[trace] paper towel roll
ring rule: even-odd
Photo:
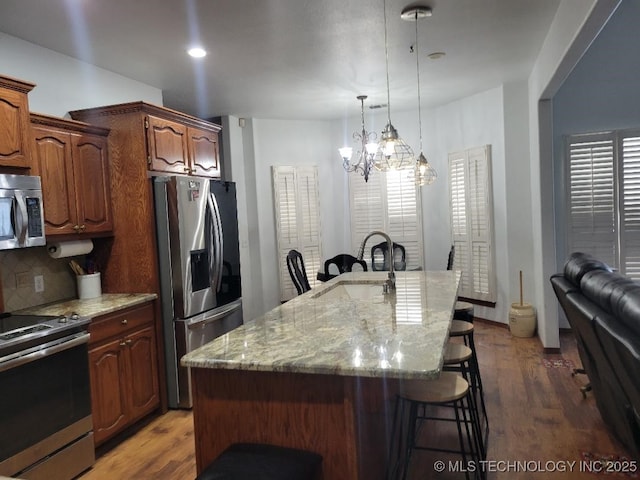
[[[53,258],[62,258],[83,255],[90,253],[93,248],[93,244],[91,240],[77,240],[48,244],[47,248],[49,255]]]

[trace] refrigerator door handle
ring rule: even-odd
[[[217,292],[218,288],[216,275],[217,269],[217,263],[219,259],[217,253],[217,221],[215,215],[215,207],[214,207],[211,193],[207,197],[206,215],[208,216],[208,230],[206,233],[206,247],[209,254],[209,276],[211,287],[214,292]]]
[[[210,316],[203,318],[193,319],[184,321],[186,327],[190,330],[199,329],[212,322],[217,321],[227,316],[231,313],[239,309],[240,305],[240,302],[234,302],[234,303]]]
[[[210,192],[207,201],[211,215],[211,221],[210,225],[211,231],[209,237],[209,241],[213,243],[211,250],[213,254],[213,260],[210,264],[209,274],[211,277],[211,284],[215,292],[218,292],[222,283],[222,269],[223,265],[222,258],[223,247],[222,222],[220,219],[220,211],[218,208],[218,203],[214,194]]]

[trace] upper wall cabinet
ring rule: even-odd
[[[97,117],[121,115],[124,121],[125,116],[138,115],[140,121],[145,133],[147,166],[150,171],[172,174],[204,176],[217,178],[221,176],[218,138],[219,126],[176,111],[140,102],[80,111],[70,112],[72,118],[96,124],[103,124]]]
[[[45,235],[99,236],[112,233],[113,223],[108,166],[107,139],[108,129],[42,115],[32,114],[31,119],[32,126],[34,173],[41,176],[45,219]]]
[[[32,166],[29,133],[29,118],[28,93],[36,85],[18,80],[0,76],[0,166],[28,169]]]
[[[149,158],[149,168],[154,171],[212,177],[220,177],[218,138],[218,132],[184,125],[179,123],[149,115],[147,119]]]

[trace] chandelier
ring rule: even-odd
[[[343,160],[343,168],[348,172],[360,172],[367,183],[372,168],[374,165],[374,158],[378,146],[376,142],[376,136],[375,132],[368,132],[365,130],[364,115],[364,100],[368,97],[365,95],[360,95],[356,97],[361,103],[361,132],[353,132],[353,139],[361,144],[354,158],[352,160],[353,148],[346,146],[339,149],[339,153]]]
[[[390,113],[390,94],[389,71],[387,28],[386,0],[383,1],[384,17],[384,32],[386,73],[387,95],[387,124],[382,133],[374,161],[375,166],[378,170],[385,171],[413,168],[414,164],[414,154],[412,149],[405,141],[401,139],[397,131],[391,122]]]
[[[432,12],[430,7],[422,6],[413,6],[404,8],[401,14],[401,18],[405,20],[415,20],[415,47],[417,80],[418,106],[419,127],[420,153],[415,162],[415,182],[417,186],[421,186],[428,185],[434,182],[437,177],[437,173],[434,168],[430,165],[423,152],[422,126],[421,119],[420,73],[419,62],[418,31],[418,20],[427,17],[431,16]]]

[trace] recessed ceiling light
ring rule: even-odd
[[[195,48],[191,48],[186,52],[192,57],[197,58],[201,58],[207,55],[207,51],[200,47],[193,47]]]
[[[428,59],[429,58],[432,60],[436,60],[441,58],[445,56],[447,54],[444,52],[433,52],[428,55]]]

